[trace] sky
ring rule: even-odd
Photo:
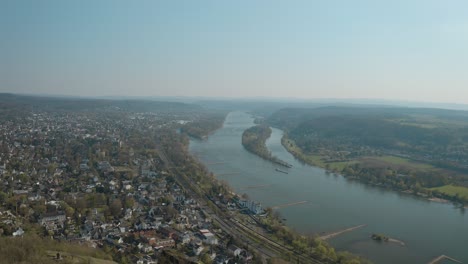
[[[82,0],[78,1],[58,0],[0,0],[0,92],[84,96],[187,96],[244,98],[253,97],[314,99],[321,98],[357,98],[464,103],[468,103],[468,0],[365,0],[289,1],[219,0],[181,1],[177,0],[159,1]]]

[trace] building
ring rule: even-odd
[[[216,245],[218,244],[218,240],[215,235],[208,230],[206,229],[201,229],[200,232],[203,239],[203,242],[206,244],[212,245]]]
[[[55,213],[51,214],[48,214],[43,216],[39,221],[40,225],[44,225],[52,223],[63,223],[66,219],[66,215],[63,213]]]
[[[247,200],[242,200],[244,199],[238,201],[239,205],[242,208],[248,209],[251,213],[256,214],[262,214],[264,211],[262,207],[261,203],[253,201]]]
[[[167,239],[159,238],[155,238],[154,242],[149,244],[152,245],[156,248],[158,249],[163,248],[174,247],[175,245],[175,240],[171,238],[165,238]]]

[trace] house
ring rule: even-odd
[[[153,246],[158,249],[162,248],[175,247],[175,240],[171,238],[165,238],[167,239],[160,238],[156,238],[154,242]]]
[[[99,162],[98,163],[98,169],[105,172],[113,172],[114,170],[114,169],[110,164],[108,161],[101,161]]]
[[[210,245],[216,245],[218,244],[218,240],[215,235],[208,230],[206,229],[201,229],[200,232],[203,239],[203,242]]]
[[[239,256],[241,254],[242,250],[242,249],[234,245],[230,245],[228,248],[228,252],[231,254],[235,257]]]
[[[199,256],[203,250],[204,248],[204,247],[200,245],[196,245],[194,246],[193,247],[193,251],[194,255]]]
[[[179,240],[182,244],[186,244],[190,242],[192,237],[190,234],[186,233],[182,234],[184,235],[179,236]]]
[[[17,228],[19,229],[11,234],[15,237],[18,236],[22,236],[24,233],[23,229],[20,227],[21,228]]]
[[[166,226],[158,228],[160,233],[161,233],[167,237],[174,238],[172,239],[177,239],[179,235],[179,232],[170,227]]]
[[[247,251],[246,250],[242,250],[240,254],[239,253],[239,257],[243,262],[247,262],[252,260],[253,259],[253,255]]]
[[[39,221],[40,225],[44,225],[52,223],[62,223],[66,220],[66,216],[63,212],[59,212],[57,213],[53,213],[44,215]]]
[[[106,241],[111,244],[114,245],[122,244],[123,242],[123,241],[122,237],[115,235],[109,235],[106,237]]]
[[[229,263],[230,260],[231,259],[226,256],[222,255],[218,255],[214,260],[213,263],[220,264],[225,264]]]
[[[254,201],[244,200],[243,199],[238,201],[238,203],[241,208],[245,208],[249,210],[251,213],[256,214],[260,214],[264,212],[264,211],[260,203]]]
[[[84,171],[88,171],[90,169],[88,165],[86,164],[80,164],[80,170]]]

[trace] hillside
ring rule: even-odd
[[[39,264],[44,263],[63,263],[78,264],[82,263],[107,264],[113,264],[111,256],[98,249],[93,249],[89,247],[76,244],[71,244],[64,242],[59,242],[47,239],[40,238],[33,235],[28,235],[23,237],[0,237],[0,255],[1,263],[35,263]],[[57,260],[57,253],[59,254],[61,260]]]
[[[360,107],[325,107],[312,109],[283,109],[270,116],[267,121],[271,125],[284,129],[288,133],[282,142],[288,150],[303,161],[351,176],[372,184],[403,190],[428,193],[441,192],[449,198],[462,201],[464,196],[442,191],[446,189],[424,189],[454,184],[463,187],[468,187],[468,112],[452,110],[432,109],[377,107],[364,108]]]
[[[170,112],[181,112],[200,111],[204,109],[197,105],[174,102],[165,102],[145,100],[116,100],[94,99],[89,99],[73,97],[45,97],[20,95],[14,94],[0,93],[0,110],[9,110],[30,111],[34,110],[49,111],[113,111],[117,112],[121,111],[134,112],[161,112],[165,113]]]

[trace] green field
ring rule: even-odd
[[[310,155],[306,154],[297,146],[293,140],[288,138],[286,139],[283,138],[282,142],[284,147],[291,153],[303,161],[311,165],[336,171],[341,171],[349,165],[358,163],[365,167],[384,168],[389,167],[398,170],[411,170],[422,171],[437,170],[443,173],[441,169],[435,167],[430,164],[419,162],[406,158],[389,155],[381,156],[377,156],[363,157],[355,160],[338,162],[328,162],[324,161],[324,157],[319,155]]]
[[[282,139],[282,143],[285,148],[291,153],[298,158],[304,162],[311,165],[320,167],[324,168],[326,164],[322,159],[322,157],[318,155],[308,155],[303,152],[296,144],[292,139],[287,138],[287,140],[284,136]]]
[[[346,166],[354,164],[359,162],[355,161],[345,161],[343,162],[331,162],[327,164],[329,164],[329,168],[335,171],[342,171]]]
[[[432,190],[436,190],[442,193],[453,196],[457,194],[461,197],[468,199],[468,188],[466,187],[450,185],[447,185],[439,187],[429,189]]]
[[[370,163],[375,162],[376,164],[380,163],[384,163],[392,167],[405,167],[415,169],[423,170],[427,170],[434,169],[433,165],[418,162],[405,158],[387,155],[386,156],[376,157],[371,157],[365,158],[361,161]]]

